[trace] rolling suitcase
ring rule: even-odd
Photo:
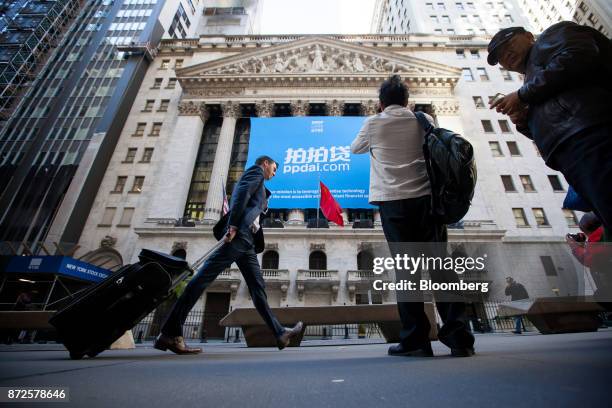
[[[205,261],[211,253],[223,244],[222,240],[190,267],[185,260],[151,250],[143,249],[139,255],[139,262],[124,266],[106,279],[83,292],[64,308],[53,315],[49,321],[57,330],[60,339],[69,352],[72,359],[80,359],[85,355],[93,357],[109,348],[111,344],[139,322],[170,296],[173,289],[182,281],[193,274],[193,270]]]

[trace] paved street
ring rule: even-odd
[[[197,356],[178,356],[153,350],[149,343],[134,350],[106,352],[94,359],[71,361],[58,345],[0,346],[0,386],[65,386],[70,388],[71,406],[86,407],[243,407],[400,407],[457,406],[548,407],[579,406],[586,407],[609,406],[612,363],[612,329],[598,332],[544,336],[532,333],[521,336],[506,334],[477,335],[477,356],[465,359],[451,357],[439,342],[434,343],[435,358],[390,357],[386,355],[387,344],[350,344],[343,342],[307,342],[307,346],[279,351],[271,349],[250,349],[241,344],[204,344],[205,353]]]

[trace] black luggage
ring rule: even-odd
[[[70,353],[70,358],[79,359],[86,355],[92,357],[109,348],[112,343],[137,324],[167,298],[179,283],[193,274],[193,270],[207,258],[209,254],[220,246],[224,241],[220,241],[217,245],[190,267],[185,260],[158,252],[144,249],[139,254],[139,262],[123,267],[103,281],[88,289],[82,293],[63,309],[54,314],[49,321],[57,329],[59,337]]]

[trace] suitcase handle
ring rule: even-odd
[[[209,256],[215,251],[222,247],[225,243],[225,239],[222,239],[219,241],[201,257],[194,263],[189,267],[194,271],[196,271],[200,265],[204,263]]]

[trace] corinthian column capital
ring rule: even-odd
[[[229,101],[221,105],[222,112],[224,117],[230,117],[237,118],[239,117],[241,112],[240,109],[240,104],[235,102]]]
[[[258,117],[271,117],[273,113],[274,105],[274,103],[269,101],[263,100],[255,105]]]

